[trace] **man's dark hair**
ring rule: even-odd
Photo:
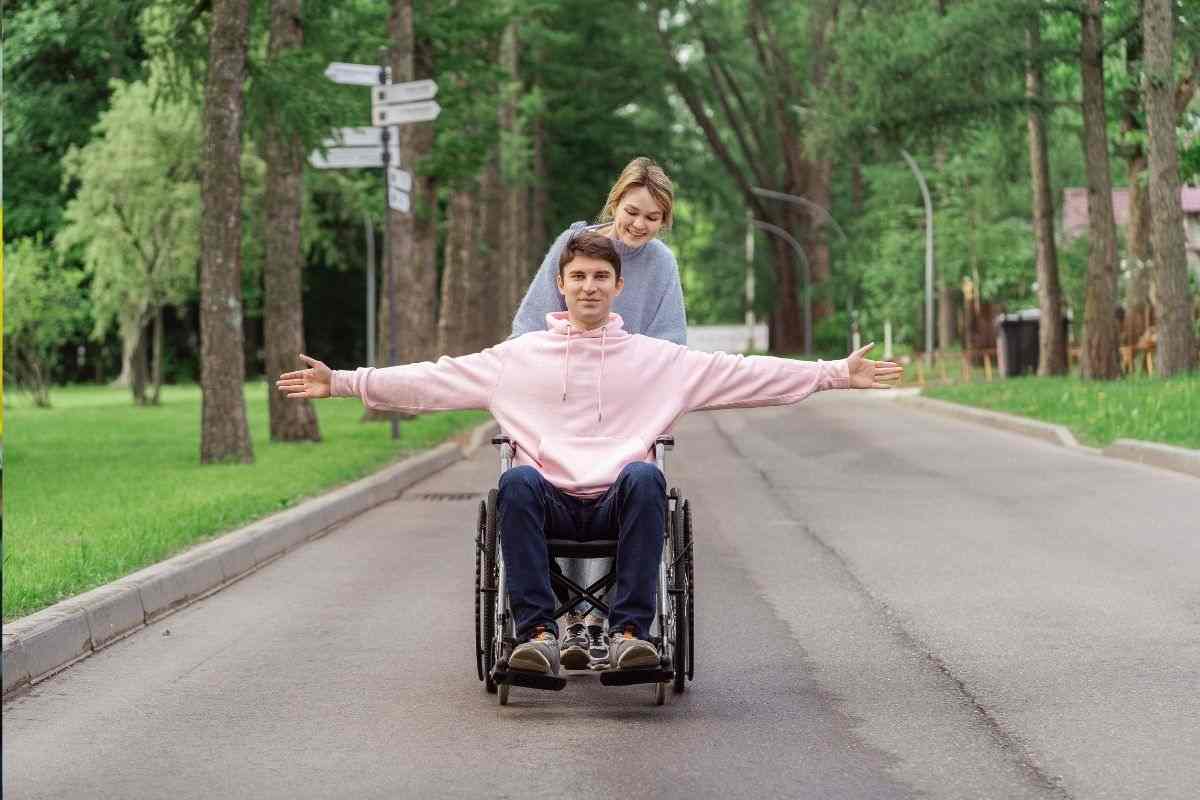
[[[559,259],[558,274],[562,276],[564,267],[578,255],[604,260],[613,266],[616,279],[620,279],[622,269],[620,256],[610,238],[595,231],[589,231],[585,230],[571,238],[563,249]]]

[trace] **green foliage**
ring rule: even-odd
[[[134,80],[141,76],[145,54],[136,20],[151,0],[94,0],[84,3],[67,0],[30,0],[5,4],[3,60],[4,86],[4,196],[6,241],[40,233],[50,242],[56,235],[70,188],[62,185],[61,160],[71,146],[83,146],[90,137],[91,126],[108,103],[111,79]]]
[[[150,82],[114,83],[112,107],[102,114],[95,130],[96,137],[85,147],[69,151],[63,163],[66,179],[78,182],[78,192],[67,206],[64,227],[56,244],[65,252],[77,247],[91,280],[90,293],[97,337],[103,336],[115,324],[135,330],[147,324],[159,308],[182,304],[195,293],[199,246],[199,177],[200,135],[197,109],[186,103],[165,101],[154,107],[155,81],[152,75]]]
[[[49,388],[60,361],[62,346],[79,333],[86,321],[86,310],[80,295],[81,271],[61,266],[54,251],[39,237],[26,237],[5,246],[4,271],[5,312],[3,325],[6,379],[10,374],[18,386],[28,390],[39,407],[49,407]]]
[[[1033,377],[1011,378],[998,383],[961,385],[925,390],[926,394],[935,398],[1017,414],[1067,426],[1084,444],[1100,447],[1110,444],[1117,438],[1130,438],[1200,449],[1200,404],[1195,403],[1200,390],[1200,374],[1193,373],[1166,379],[1140,376],[1114,381],[1086,381],[1072,377]]]
[[[437,444],[487,419],[483,412],[455,412],[426,415],[402,424],[400,441],[391,440],[387,425],[363,425],[361,403],[328,401],[316,404],[325,443],[279,443],[269,441],[266,385],[257,382],[246,386],[246,405],[256,458],[254,465],[202,466],[197,462],[201,394],[198,386],[165,386],[162,406],[136,410],[121,390],[92,387],[73,387],[60,391],[54,410],[36,412],[22,402],[6,409],[10,424],[5,449],[7,488],[22,501],[5,508],[4,620],[9,620],[123,576],[222,533],[369,474],[395,460]]]

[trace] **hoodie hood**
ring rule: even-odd
[[[609,337],[625,338],[629,336],[623,329],[623,321],[618,314],[610,312],[606,323],[589,330],[580,329],[570,322],[569,312],[550,312],[546,317],[548,331],[553,334],[562,335],[566,337],[562,366],[562,385],[561,402],[567,402],[572,338],[600,338],[600,360],[595,389],[597,416],[597,423],[603,422],[603,399],[605,358]]]
[[[569,330],[571,337],[586,336],[598,337],[603,334],[608,337],[629,335],[624,329],[624,321],[620,315],[610,312],[606,323],[596,328],[584,331],[571,323],[568,311],[557,311],[546,314],[546,326],[548,331],[556,334],[567,335]]]

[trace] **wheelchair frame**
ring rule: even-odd
[[[656,614],[652,627],[656,635],[648,637],[660,650],[660,662],[657,667],[622,670],[609,669],[599,674],[602,685],[654,684],[656,705],[664,704],[668,682],[676,694],[684,691],[694,672],[694,584],[692,522],[689,502],[673,487],[668,493],[667,523],[656,591]],[[475,643],[477,674],[488,692],[498,694],[500,705],[507,705],[511,685],[557,691],[567,685],[564,677],[508,670],[508,659],[517,643],[515,627],[505,588],[505,568],[498,528],[498,489],[492,489],[480,504],[475,540],[476,558],[475,593]],[[567,594],[555,611],[556,619],[582,600],[607,613],[608,605],[600,598],[615,582],[615,560],[613,570],[586,588],[551,570],[552,584]],[[547,543],[552,565],[555,557],[615,557],[615,542],[588,548],[585,543],[549,539]],[[491,439],[500,453],[500,475],[512,467],[513,447],[511,438],[502,434]],[[654,443],[655,463],[665,476],[665,453],[675,445],[672,436],[659,436]]]

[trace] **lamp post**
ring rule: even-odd
[[[801,245],[785,230],[775,225],[756,219],[750,220],[754,226],[773,234],[788,242],[793,248],[799,257],[803,267],[804,291],[804,346],[806,354],[812,352],[811,280],[809,263]]]
[[[933,338],[933,273],[934,269],[933,238],[933,217],[932,206],[925,178],[913,158],[905,151],[901,149],[901,154],[916,177],[923,197],[926,218],[925,301],[925,329],[926,337],[925,355],[926,367],[932,367]]]

